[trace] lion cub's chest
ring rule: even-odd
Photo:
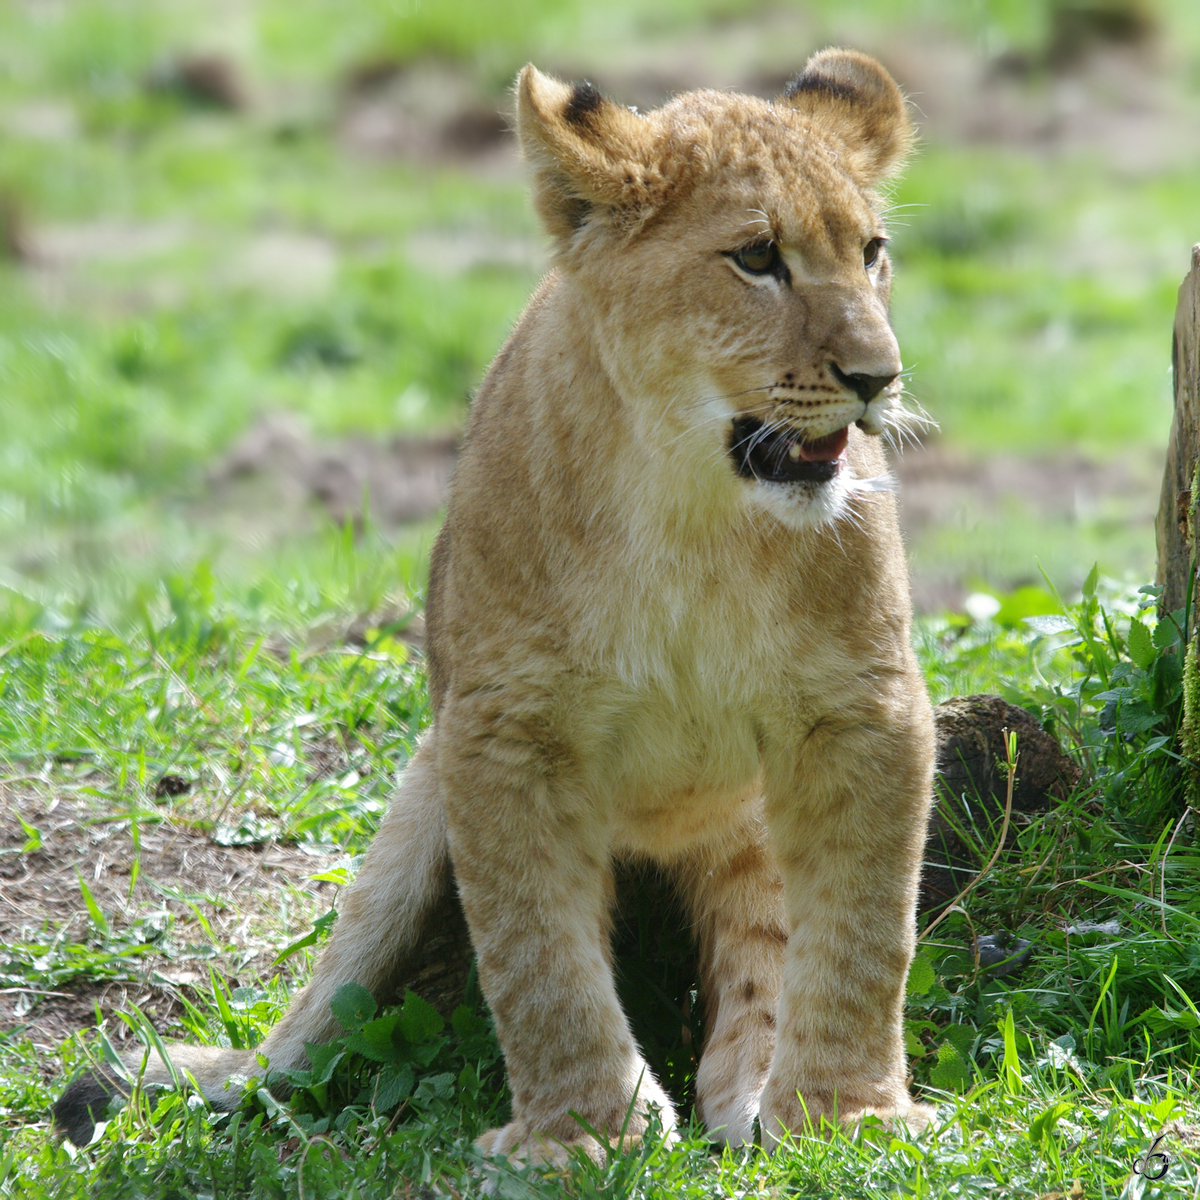
[[[738,809],[758,795],[760,762],[757,722],[751,713],[710,705],[707,712],[662,703],[660,698],[647,696],[631,705],[613,726],[603,768],[616,841],[631,852],[661,853],[666,848],[684,849],[687,845],[710,837],[722,826],[737,818]]]
[[[618,845],[633,852],[660,853],[710,839],[720,827],[744,818],[743,806],[759,796],[763,738],[795,714],[796,691],[785,682],[783,663],[794,658],[795,631],[768,630],[753,614],[761,609],[730,589],[720,596],[645,596],[637,618],[615,627],[595,697],[601,728],[593,761],[598,790],[607,797]]]

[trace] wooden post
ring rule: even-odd
[[[1174,326],[1172,357],[1174,388],[1174,419],[1170,435],[1156,526],[1157,556],[1156,582],[1164,587],[1159,609],[1166,614],[1182,608],[1186,602],[1191,562],[1200,562],[1197,524],[1192,515],[1200,496],[1192,496],[1200,455],[1200,244],[1193,247],[1191,269],[1180,286]]]

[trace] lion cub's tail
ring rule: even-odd
[[[171,1045],[168,1052],[177,1074],[190,1073],[212,1106],[226,1111],[237,1107],[242,1089],[226,1086],[232,1077],[262,1074],[256,1056],[265,1055],[272,1071],[307,1066],[305,1043],[324,1043],[341,1032],[329,1006],[335,991],[347,981],[364,985],[380,999],[389,999],[417,945],[430,912],[445,898],[452,882],[443,808],[437,783],[433,739],[429,735],[413,756],[356,878],[346,894],[332,936],[318,962],[312,979],[294,998],[286,1014],[257,1050],[238,1050],[209,1046]],[[54,1122],[77,1147],[88,1144],[112,1094],[128,1092],[128,1086],[114,1073],[99,1067],[75,1077],[53,1108]],[[173,1071],[153,1052],[142,1074],[143,1086],[171,1084]],[[142,1069],[142,1052],[126,1056],[131,1076]]]

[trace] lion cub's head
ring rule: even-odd
[[[901,358],[887,317],[890,271],[876,188],[899,168],[913,140],[904,99],[888,73],[869,56],[830,49],[816,55],[776,102],[706,90],[685,94],[645,116],[608,100],[589,84],[564,85],[527,66],[518,79],[518,122],[522,147],[536,169],[536,204],[555,245],[561,283],[578,291],[605,369],[645,435],[666,455],[689,457],[694,471],[715,489],[737,489],[736,502],[763,506],[791,527],[835,517],[856,485],[857,438],[850,426],[873,435],[900,421]]]

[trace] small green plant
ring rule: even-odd
[[[1162,588],[1147,585],[1138,589],[1135,609],[1119,629],[1116,619],[1103,609],[1096,594],[1097,573],[1095,568],[1084,585],[1083,598],[1074,615],[1076,658],[1082,669],[1072,688],[1079,744],[1094,772],[1110,809],[1132,808],[1139,818],[1151,820],[1176,808],[1186,779],[1178,749],[1183,694],[1184,656],[1188,618],[1187,609],[1164,615],[1149,628],[1143,616],[1156,608]],[[1100,706],[1092,724],[1085,716]]]
[[[371,1115],[390,1114],[402,1106],[428,1119],[433,1108],[440,1112],[455,1096],[461,1106],[477,1099],[484,1078],[497,1090],[499,1051],[489,1022],[471,1006],[461,1005],[452,1016],[453,1041],[445,1033],[445,1021],[435,1009],[410,990],[402,1004],[379,1013],[372,995],[358,984],[342,984],[332,999],[332,1012],[346,1033],[323,1045],[306,1047],[312,1066],[281,1073],[295,1091],[289,1117],[308,1137],[347,1127],[352,1122],[361,1123]]]

